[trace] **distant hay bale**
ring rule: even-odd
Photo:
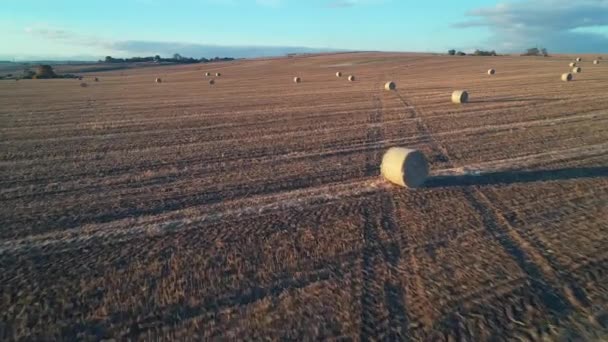
[[[571,67],[575,67],[578,65],[574,62],[572,62],[568,65]]]
[[[156,78],[155,81],[157,83],[162,83],[162,79],[160,78]]]
[[[598,65],[599,64],[599,60],[594,60],[593,63],[594,65]]]
[[[83,82],[79,84],[81,85],[80,86],[84,88],[88,87],[88,84],[84,82]]]
[[[94,80],[95,82],[99,82],[99,78],[95,77]]]
[[[206,77],[210,77],[211,75],[211,73],[210,72],[206,72],[205,75]]]
[[[212,78],[209,82],[210,85],[214,85],[215,84],[215,80],[213,79]]]
[[[452,93],[452,97],[451,98],[453,103],[460,104],[468,102],[468,98],[469,96],[467,91],[463,90],[457,90]]]
[[[581,73],[582,71],[583,70],[579,67],[576,67],[572,69],[572,72],[575,73]]]
[[[350,75],[349,77],[348,75],[348,81],[353,82],[355,81],[355,77],[354,75]]]
[[[220,77],[221,75],[221,73],[217,72],[216,75],[216,77]]]
[[[487,73],[489,74],[487,75],[493,75],[497,72],[496,71],[495,69],[489,69]]]
[[[299,77],[294,77],[294,83],[299,83],[301,82],[301,78]]]
[[[562,74],[561,79],[562,81],[567,82],[571,81],[573,77],[571,73],[564,73],[566,74]]]
[[[394,147],[387,150],[383,157],[381,167],[381,175],[387,180],[393,183],[404,187],[413,188],[421,186],[427,179],[429,170],[428,163],[423,153],[412,149],[398,147]]]
[[[386,83],[384,87],[386,91],[391,91],[396,89],[396,85],[395,82],[391,81],[390,81]]]
[[[581,62],[582,60],[582,58],[578,57],[580,58],[576,58],[577,63],[578,62]]]
[[[339,78],[342,77],[342,73],[340,72],[336,72],[336,76]]]

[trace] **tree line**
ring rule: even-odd
[[[101,63],[132,63],[143,62],[166,63],[186,64],[203,63],[217,62],[224,61],[231,61],[235,58],[225,57],[217,57],[209,59],[204,57],[199,59],[188,57],[181,56],[180,54],[176,53],[170,58],[163,58],[159,55],[146,57],[118,58],[114,58],[111,56],[106,56],[104,60],[98,61]]]

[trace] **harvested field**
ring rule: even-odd
[[[0,81],[0,241],[1,339],[217,339],[410,339],[414,340],[565,339],[600,340],[608,334],[608,65],[597,64],[568,83],[558,80],[572,57],[454,57],[417,54],[346,53],[213,64],[225,76],[212,88],[194,65],[97,72],[102,81],[83,88],[75,80],[44,80]],[[384,151],[398,145],[422,151],[429,161],[431,176],[423,188],[403,189],[380,179],[380,164]],[[455,106],[448,100],[454,89],[466,89],[475,96],[467,103]],[[360,77],[357,82],[343,82],[329,66]],[[396,91],[384,91],[384,84],[392,79],[397,85]],[[296,73],[306,81],[294,87],[292,80]],[[491,67],[501,71],[491,78],[484,73]],[[163,84],[150,82],[162,76]]]

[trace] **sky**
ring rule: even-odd
[[[547,47],[550,53],[608,53],[608,0],[462,0],[458,1],[382,0],[89,0],[0,0],[0,60],[63,59],[96,60],[108,55],[116,57],[149,56],[153,55],[170,56],[175,53],[190,57],[252,57],[278,55],[293,52],[313,52],[354,50],[430,52],[442,52],[453,49],[469,52],[476,49],[495,50],[501,53],[519,52],[529,47]]]

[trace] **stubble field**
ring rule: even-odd
[[[608,69],[608,61],[595,66],[587,55],[573,83],[559,81],[573,57],[456,57],[409,54],[354,53],[106,72],[86,77],[86,89],[77,80],[0,81],[0,339],[103,339],[213,339],[374,339],[449,340],[606,338],[608,331]],[[379,167],[383,152],[395,145],[423,150],[431,166],[432,176],[422,189],[407,190],[381,180]],[[466,88],[472,97],[466,105],[450,104],[451,91]],[[212,87],[206,72],[222,72]],[[384,91],[385,81],[396,81],[397,91]],[[302,84],[293,84],[293,76],[302,76]],[[358,77],[354,83],[345,80],[350,73]],[[485,73],[490,67],[498,71],[493,77]]]

